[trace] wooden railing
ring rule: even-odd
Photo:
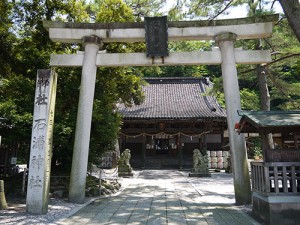
[[[286,195],[300,194],[300,162],[270,162],[272,163],[264,162],[251,162],[251,167],[252,187],[253,191],[264,193],[267,195],[280,194]]]
[[[266,157],[265,161],[268,162],[300,162],[300,150],[298,149],[267,149],[266,151],[265,149]]]

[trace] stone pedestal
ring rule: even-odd
[[[126,177],[133,176],[132,169],[130,165],[119,165],[118,168],[118,176],[121,177]]]
[[[207,168],[203,168],[199,169],[201,168],[195,169],[193,168],[189,174],[189,177],[211,177],[211,175],[208,170]]]
[[[266,196],[257,192],[253,192],[253,207],[252,212],[254,217],[258,218],[260,220],[264,221],[264,223],[269,225],[282,224],[289,225],[296,224],[300,224],[300,196],[274,196],[276,195],[270,196]]]

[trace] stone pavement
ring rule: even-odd
[[[226,224],[231,225],[240,224],[244,225],[251,224],[260,224],[243,211],[244,207],[238,207],[234,205],[234,199],[232,175],[221,173],[214,174],[209,178],[188,178],[188,173],[171,170],[146,170],[140,172],[139,176],[132,178],[122,178],[127,187],[117,196],[97,199],[90,204],[84,207],[70,217],[57,222],[62,225],[86,224],[90,225],[95,224],[120,225],[120,224],[143,225],[197,225]]]

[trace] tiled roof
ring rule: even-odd
[[[119,112],[123,115],[124,119],[194,119],[215,118],[224,119],[225,121],[226,115],[224,109],[221,108],[214,97],[204,95],[208,89],[213,85],[207,78],[149,78],[145,79],[149,84],[143,87],[145,95],[145,101],[139,105],[134,105],[131,107],[126,107],[122,104],[118,106]]]

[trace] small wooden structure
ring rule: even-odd
[[[252,162],[251,165],[252,190],[253,194],[253,211],[254,216],[262,220],[268,224],[300,224],[300,152],[299,145],[300,123],[300,111],[260,111],[256,112],[252,111],[242,111],[238,113],[243,116],[236,127],[238,133],[260,133],[261,139],[265,139],[267,134],[272,133],[280,133],[282,138],[281,143],[277,144],[275,149],[270,149],[265,140],[262,140],[263,146],[262,146],[264,162]]]

